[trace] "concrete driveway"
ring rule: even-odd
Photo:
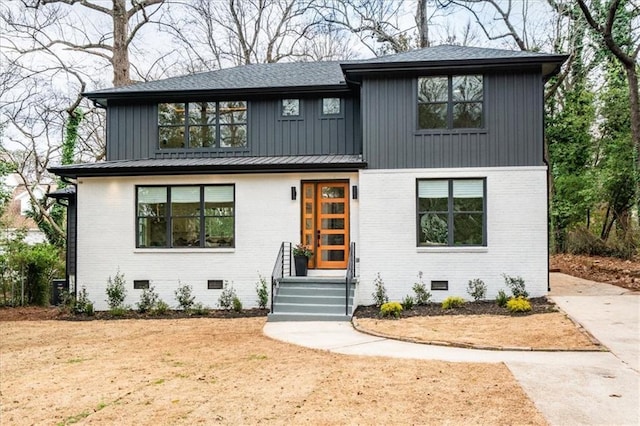
[[[346,354],[441,360],[457,362],[504,362],[549,423],[555,425],[640,425],[640,373],[638,368],[640,355],[640,332],[639,327],[640,295],[608,284],[596,283],[561,274],[551,274],[552,299],[570,316],[582,325],[606,346],[610,348],[611,352],[529,352],[489,351],[415,344],[366,335],[355,331],[348,322],[268,322],[263,330],[267,336],[303,346]]]

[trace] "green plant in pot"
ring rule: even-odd
[[[313,252],[309,246],[302,244],[297,244],[293,249],[293,253],[295,265],[296,276],[306,276],[308,267],[308,259],[313,256]]]

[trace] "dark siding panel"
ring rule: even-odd
[[[485,76],[485,127],[482,131],[434,132],[417,132],[417,118],[415,84],[413,79],[367,79],[362,84],[362,115],[365,158],[370,168],[424,168],[510,166],[542,165],[542,93],[543,87],[540,73],[524,74],[493,74]]]
[[[75,198],[69,199],[69,204],[67,208],[67,250],[66,255],[67,275],[76,275],[77,232],[77,206]]]

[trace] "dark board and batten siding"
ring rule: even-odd
[[[283,119],[280,114],[280,99],[248,101],[248,145],[246,149],[223,150],[158,150],[157,104],[149,104],[109,105],[107,112],[107,160],[189,158],[198,158],[242,156],[333,155],[361,154],[362,150],[360,106],[358,98],[344,98],[343,103],[343,113],[335,117],[321,117],[321,99],[301,99],[302,116],[298,119]]]
[[[543,166],[543,83],[540,73],[513,74],[485,74],[484,128],[480,130],[430,131],[417,131],[416,79],[367,79],[363,82],[361,95],[362,101],[363,138],[365,142],[364,155],[369,168],[384,169],[411,168],[480,167],[513,166]]]

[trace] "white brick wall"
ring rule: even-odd
[[[358,185],[356,173],[315,174],[281,174],[173,176],[168,177],[82,178],[78,186],[78,287],[86,286],[89,298],[94,302],[97,310],[107,310],[105,290],[108,277],[114,276],[118,267],[126,277],[128,294],[126,303],[134,307],[142,290],[133,290],[133,280],[148,279],[165,302],[172,306],[176,305],[174,293],[179,281],[193,286],[196,301],[215,308],[221,290],[207,290],[207,279],[231,280],[245,308],[257,306],[255,287],[260,272],[269,281],[281,241],[299,242],[300,238],[300,226],[301,180],[349,179],[351,185]],[[235,183],[236,205],[236,249],[135,249],[135,185],[213,184],[214,183]],[[351,200],[351,239],[357,241],[358,225],[358,200]],[[291,185],[299,188],[296,202],[291,200]]]
[[[488,286],[488,298],[494,298],[499,289],[506,288],[501,274],[523,277],[531,297],[546,295],[547,288],[547,216],[546,167],[521,167],[515,168],[389,170],[365,170],[360,172],[360,241],[358,248],[360,277],[358,303],[364,305],[372,303],[373,281],[376,273],[380,272],[391,300],[399,301],[407,294],[413,294],[411,287],[417,280],[417,275],[420,270],[429,289],[431,280],[449,280],[449,291],[432,291],[435,300],[440,301],[451,294],[469,299],[466,289],[468,281],[475,278],[481,278]],[[416,178],[456,178],[460,177],[486,177],[487,201],[487,247],[470,249],[454,248],[416,248]]]

